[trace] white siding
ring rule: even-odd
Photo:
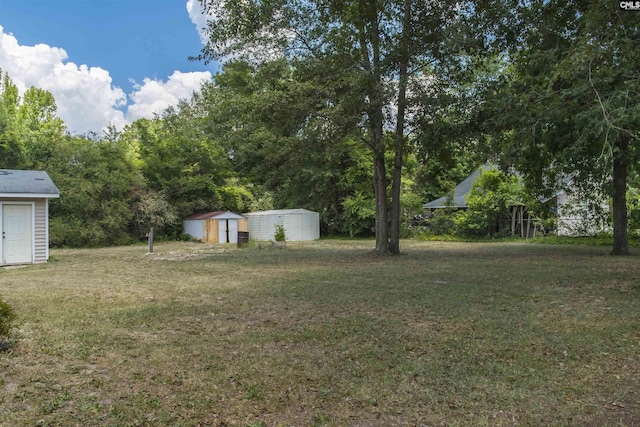
[[[303,236],[302,240],[316,240],[320,238],[319,213],[315,212],[310,212],[304,215],[303,231]]]
[[[294,209],[290,210],[276,210],[247,213],[243,215],[248,219],[248,223],[250,238],[254,240],[273,240],[274,238],[276,223],[284,227],[287,240],[292,241],[297,241],[314,240],[319,239],[319,214],[316,212],[308,211],[304,209]]]
[[[188,234],[192,236],[196,239],[203,240],[204,220],[183,220],[183,233]]]
[[[43,263],[48,261],[48,218],[47,199],[41,198],[36,199],[22,198],[0,198],[0,203],[9,203],[13,202],[18,203],[34,203],[33,216],[34,214],[33,222],[34,226],[33,231],[33,263]]]
[[[47,201],[46,199],[35,200],[35,228],[34,232],[35,244],[34,262],[37,263],[47,261],[48,248],[47,247],[48,242],[47,233],[47,222],[48,222],[46,205]]]
[[[284,216],[284,223],[285,235],[287,240],[294,241],[299,241],[304,240],[303,221],[303,214],[288,214]]]
[[[249,235],[252,240],[273,240],[275,233],[275,225],[278,224],[284,226],[283,215],[271,214],[269,215],[248,215],[248,221]]]
[[[609,207],[605,202],[597,202],[569,194],[563,191],[557,195],[557,235],[562,236],[582,236],[595,235],[601,232],[607,231],[611,231],[606,224],[601,223],[595,212],[598,207],[602,210],[607,211]],[[600,203],[600,207],[596,205]]]

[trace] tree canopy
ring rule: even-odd
[[[489,109],[489,132],[497,136],[493,150],[499,153],[505,163],[513,164],[538,189],[552,189],[560,177],[569,177],[586,194],[596,188],[608,190],[612,196],[614,239],[613,254],[628,254],[626,198],[628,169],[637,165],[638,124],[640,120],[639,84],[640,55],[636,46],[640,37],[640,16],[617,8],[602,0],[579,0],[564,2],[532,2],[524,4],[517,13],[523,32],[509,49],[502,81],[498,79]]]
[[[100,134],[71,135],[57,115],[56,101],[48,91],[31,87],[21,96],[9,76],[0,71],[0,168],[46,169],[61,189],[61,198],[51,202],[51,244],[79,246],[126,243],[141,238],[147,226],[162,227],[161,234],[176,238],[181,232],[180,218],[200,211],[227,210],[243,212],[259,209],[303,207],[320,213],[322,234],[376,236],[376,253],[399,253],[401,239],[424,202],[444,194],[488,158],[517,169],[531,194],[548,196],[569,178],[584,194],[599,190],[612,195],[614,254],[628,253],[628,226],[638,225],[638,73],[640,58],[637,50],[639,15],[620,10],[599,0],[572,0],[567,2],[474,0],[463,4],[456,2],[307,0],[214,1],[202,1],[209,18],[208,43],[196,60],[223,60],[222,70],[194,94],[153,117],[137,120],[119,131],[111,127]],[[477,212],[492,208],[486,193],[479,200]]]

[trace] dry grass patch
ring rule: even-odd
[[[218,245],[171,243],[156,245],[156,253],[148,256],[142,246],[87,250],[59,250],[50,264],[0,271],[0,292],[19,314],[21,325],[10,350],[0,354],[0,425],[173,425],[304,426],[474,425],[637,425],[640,421],[637,389],[640,384],[640,265],[637,257],[611,258],[602,247],[405,241],[403,256],[382,259],[370,253],[369,241],[323,241],[288,245],[286,249],[264,248],[237,249]]]

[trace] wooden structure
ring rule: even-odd
[[[510,232],[511,236],[518,236],[522,238],[533,238],[537,237],[539,220],[530,214],[524,205],[513,205],[511,208],[511,227]]]
[[[2,234],[2,241],[0,245],[0,265],[8,265],[42,263],[47,261],[49,257],[49,226],[48,215],[49,199],[60,197],[58,189],[45,171],[32,171],[0,169],[0,230]]]
[[[238,243],[238,232],[248,232],[248,222],[246,218],[240,215],[230,212],[218,211],[191,215],[183,220],[183,233],[191,235],[195,239],[208,243]]]

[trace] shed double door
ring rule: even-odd
[[[32,219],[32,206],[23,204],[2,204],[2,265],[13,264],[31,263],[33,259],[33,255],[32,250],[33,246]]]
[[[222,219],[218,221],[218,243],[237,243],[238,233],[238,219]]]

